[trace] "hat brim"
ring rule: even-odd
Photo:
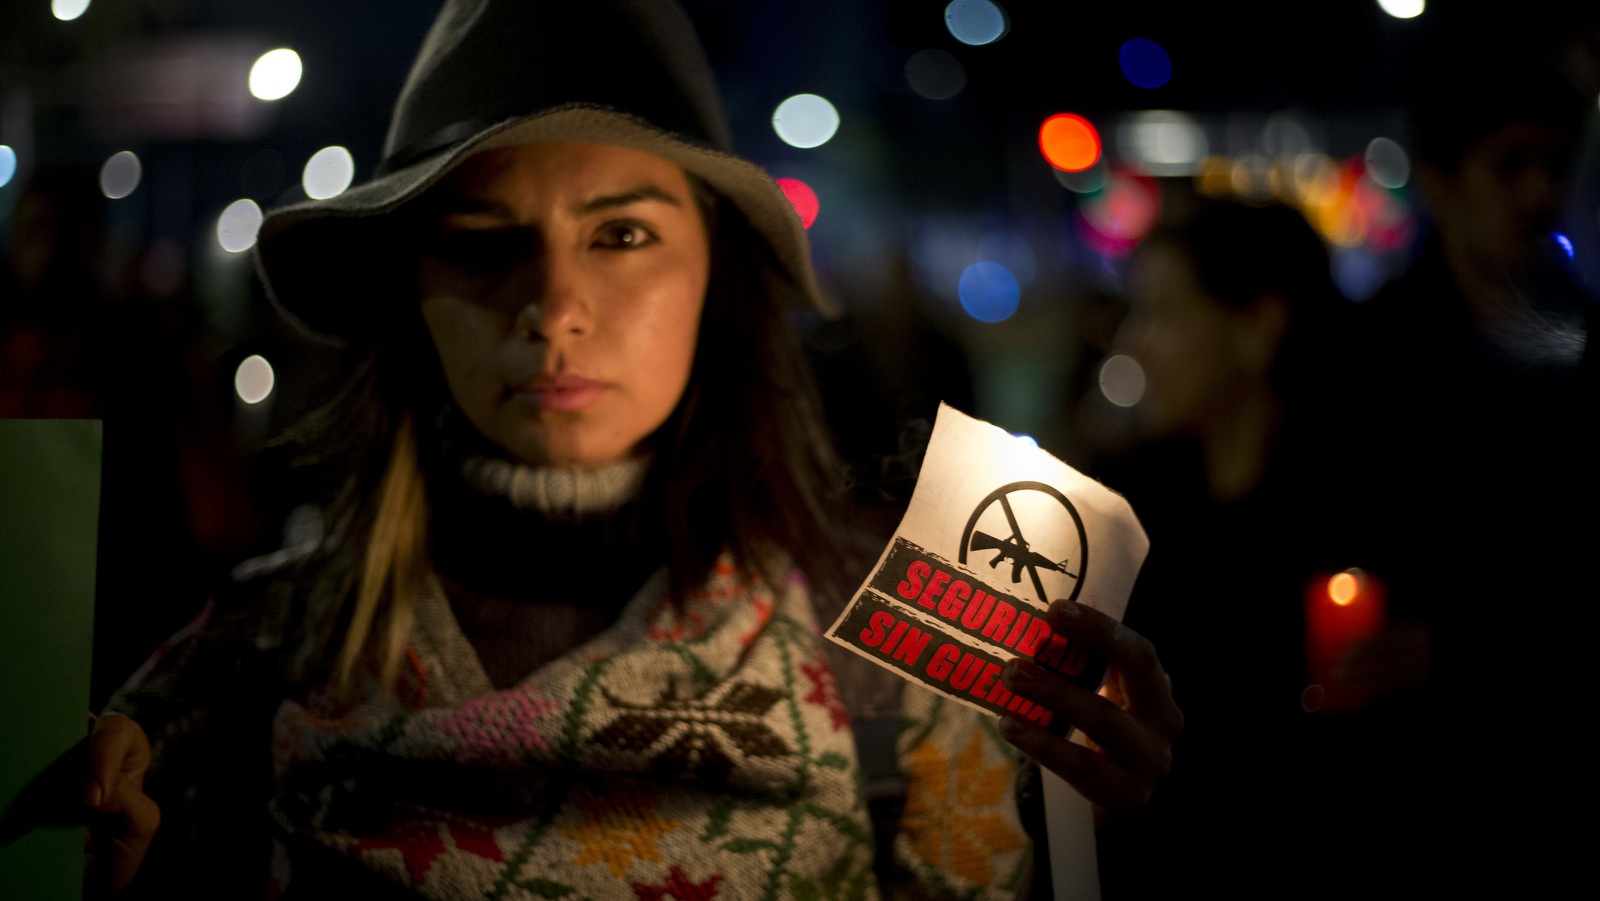
[[[424,193],[468,157],[492,149],[549,141],[609,144],[645,151],[674,163],[704,181],[738,207],[756,233],[764,239],[783,274],[793,283],[798,308],[810,307],[831,314],[834,307],[821,292],[811,265],[808,239],[797,213],[774,181],[763,169],[742,158],[689,143],[636,117],[605,107],[576,103],[490,125],[469,138],[413,164],[378,177],[329,199],[303,202],[271,211],[259,230],[255,258],[266,292],[283,314],[314,338],[339,344],[372,332],[371,315],[383,315],[383,298],[372,298],[386,280],[374,278],[374,266],[393,266],[396,241],[384,217]]]

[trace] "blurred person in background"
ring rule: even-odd
[[[1317,710],[1321,698],[1308,685],[1304,595],[1317,579],[1369,560],[1364,532],[1344,514],[1360,503],[1340,460],[1349,453],[1340,430],[1345,305],[1330,277],[1328,253],[1302,215],[1286,206],[1207,200],[1156,227],[1130,259],[1128,313],[1113,348],[1137,360],[1147,378],[1143,395],[1133,409],[1138,443],[1100,466],[1099,477],[1129,498],[1151,538],[1151,550],[1129,604],[1128,623],[1160,644],[1187,722],[1170,780],[1158,790],[1145,816],[1104,834],[1102,873],[1108,897],[1146,897],[1161,892],[1215,889],[1248,896],[1271,893],[1294,897],[1341,890],[1348,882],[1326,883],[1302,850],[1346,823],[1366,819],[1371,794],[1341,797],[1327,779],[1340,735],[1404,705],[1420,674],[1362,697],[1360,714],[1333,719]],[[1366,769],[1371,760],[1339,761]]]
[[[1447,837],[1440,860],[1517,861],[1516,868],[1476,866],[1474,880],[1552,878],[1570,869],[1582,838],[1567,826],[1565,808],[1595,799],[1580,710],[1587,707],[1595,592],[1591,563],[1600,533],[1595,524],[1600,406],[1594,346],[1595,298],[1579,281],[1558,230],[1585,119],[1594,117],[1596,83],[1575,86],[1568,53],[1580,43],[1518,45],[1502,36],[1470,35],[1445,46],[1412,100],[1415,179],[1433,224],[1413,267],[1358,310],[1357,376],[1360,417],[1349,423],[1361,446],[1360,465],[1380,502],[1369,523],[1388,552],[1382,565],[1393,599],[1426,625],[1431,657],[1425,704],[1416,723],[1432,765],[1415,789],[1439,813],[1432,826]],[[1589,36],[1590,72],[1600,33],[1591,9],[1588,28],[1561,37]],[[1517,725],[1501,729],[1495,711],[1505,711]]]
[[[252,544],[255,531],[240,451],[230,434],[231,406],[224,378],[200,346],[196,328],[176,305],[147,291],[135,265],[117,268],[110,258],[105,233],[105,205],[94,169],[55,165],[35,171],[18,196],[9,252],[0,264],[0,418],[71,418],[104,420],[102,482],[96,580],[95,655],[90,702],[98,708],[130,670],[189,617],[212,583]]]

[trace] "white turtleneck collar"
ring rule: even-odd
[[[463,479],[483,494],[506,497],[516,509],[542,512],[548,515],[585,516],[612,512],[639,495],[649,464],[648,458],[634,457],[595,470],[576,470],[533,467],[496,457],[476,455],[466,459],[462,465]]]

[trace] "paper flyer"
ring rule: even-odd
[[[1067,724],[1052,721],[1052,713],[1008,692],[999,679],[1001,665],[1019,655],[1088,689],[1098,689],[1105,665],[1065,638],[1053,634],[1044,616],[1051,600],[1071,599],[1120,620],[1137,573],[1148,551],[1148,540],[1126,500],[1025,440],[941,404],[910,507],[873,570],[827,633],[831,639],[912,681],[962,703],[997,715],[1008,710],[1063,735]]]

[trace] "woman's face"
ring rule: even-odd
[[[422,311],[455,402],[479,431],[518,460],[534,465],[587,470],[625,459],[672,414],[689,380],[710,269],[707,231],[685,173],[671,162],[638,150],[598,144],[540,143],[484,152],[463,163],[428,196],[426,232],[416,268]]]
[[[1130,269],[1128,314],[1117,334],[1116,348],[1137,360],[1146,374],[1146,392],[1136,407],[1142,427],[1151,434],[1162,436],[1195,431],[1233,392],[1248,371],[1238,352],[1240,321],[1201,285],[1185,253],[1157,243],[1140,249]]]

